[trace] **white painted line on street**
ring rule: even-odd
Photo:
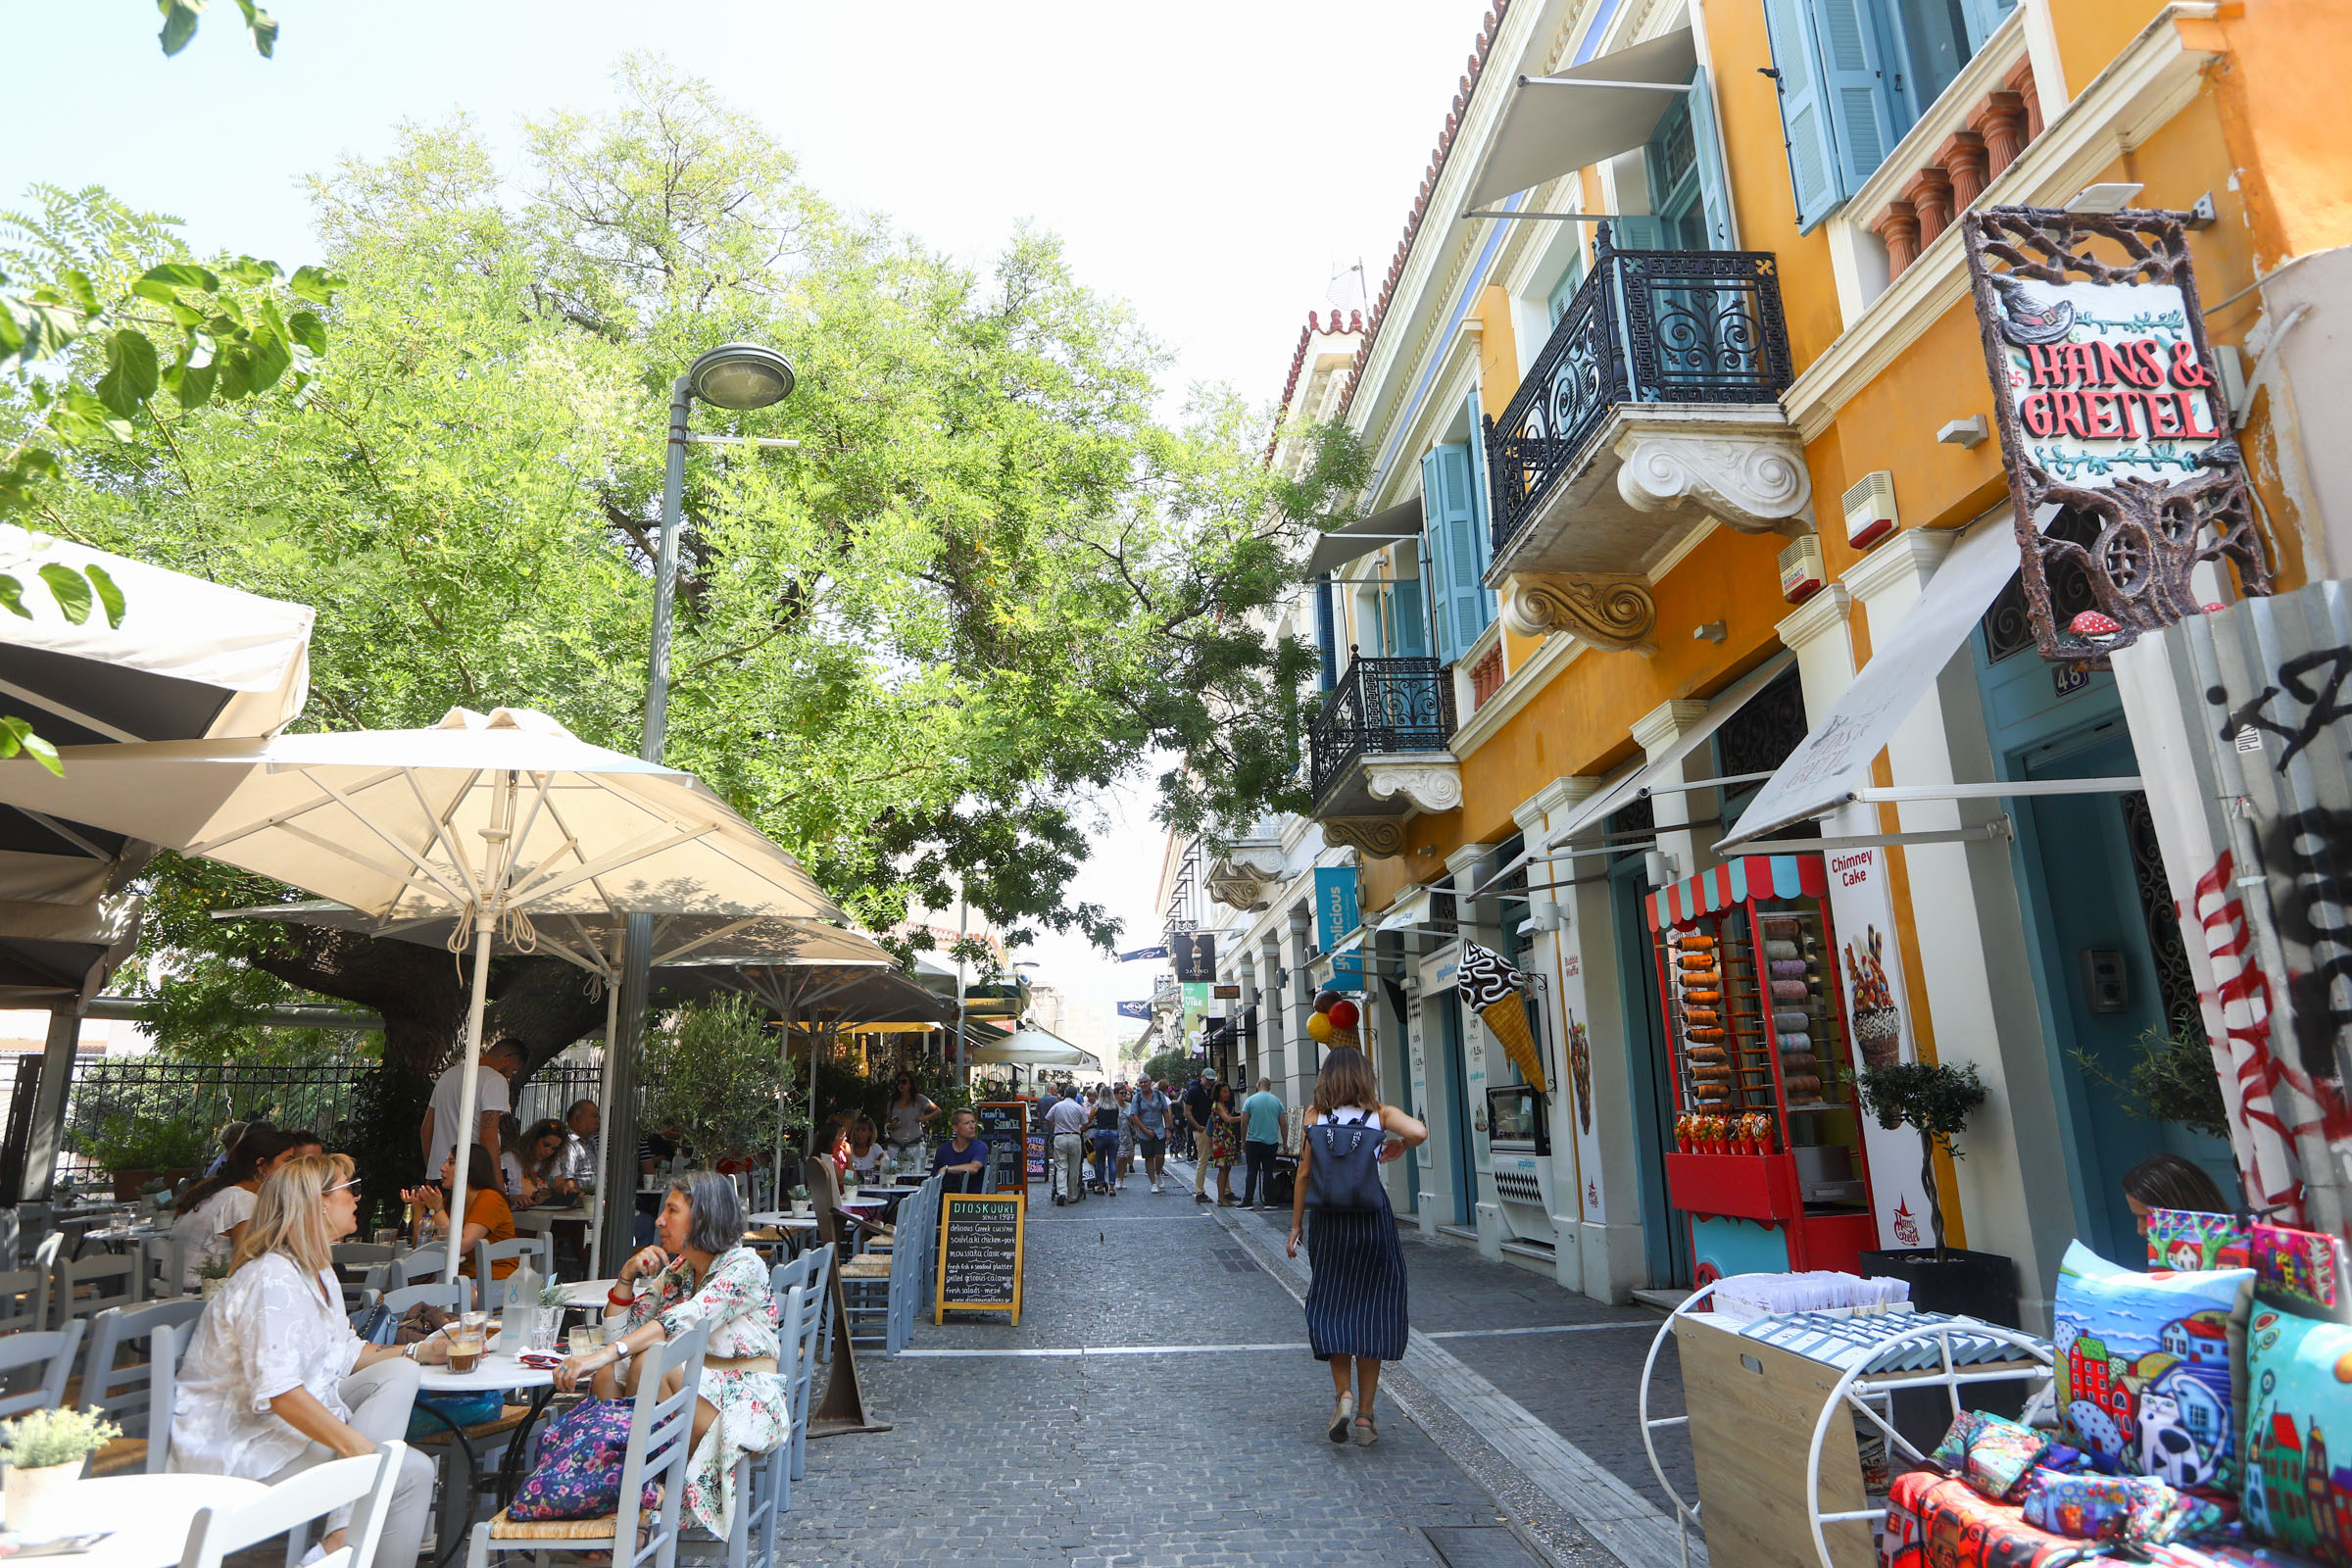
[[[1644,1329],[1655,1332],[1656,1323],[1634,1320],[1556,1325],[1428,1332],[1425,1337],[1434,1340],[1517,1336],[1570,1332],[1586,1332],[1609,1330]]]
[[[900,1351],[900,1357],[957,1358],[1057,1358],[1259,1351],[1310,1352],[1310,1345],[1299,1342],[1247,1344],[1126,1346],[1050,1348],[907,1348]]]

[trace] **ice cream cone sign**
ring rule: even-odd
[[[1484,1020],[1526,1080],[1540,1092],[1549,1092],[1542,1056],[1529,1027],[1529,1017],[1523,997],[1526,978],[1493,951],[1477,944],[1465,942],[1456,985],[1464,1006]]]

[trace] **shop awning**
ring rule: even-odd
[[[1719,911],[1753,899],[1792,900],[1802,897],[1826,897],[1828,887],[1825,859],[1821,854],[1788,854],[1740,857],[1647,895],[1644,905],[1650,931],[1687,922],[1702,913]]]
[[[1471,189],[1464,214],[1549,180],[1643,146],[1695,73],[1696,57],[1691,31],[1686,27],[1545,76],[1520,75]]]
[[[1569,822],[1546,842],[1544,851],[1554,851],[1579,839],[1598,837],[1607,818],[1644,794],[1706,743],[1718,728],[1742,707],[1794,664],[1794,654],[1785,651],[1772,657],[1714,700],[1700,722],[1676,738],[1665,751],[1582,803]]]
[[[1970,634],[2018,568],[2021,556],[2013,522],[2005,514],[1980,521],[1949,552],[1915,603],[1825,716],[1764,785],[1728,837],[1715,846],[1720,854],[1780,828],[1816,817],[1861,796],[1869,786],[1872,763]]]
[[[1417,539],[1422,529],[1423,510],[1419,496],[1326,532],[1316,544],[1307,564],[1306,574],[1310,581],[1396,541]]]

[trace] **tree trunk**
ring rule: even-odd
[[[1940,1204],[1939,1189],[1934,1166],[1935,1143],[1933,1138],[1923,1133],[1921,1137],[1923,1152],[1922,1171],[1923,1183],[1928,1199],[1935,1241],[1936,1261],[1947,1261],[1947,1249],[1945,1239],[1945,1223]]]

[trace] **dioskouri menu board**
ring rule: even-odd
[[[979,1121],[980,1135],[989,1146],[995,1192],[1015,1194],[1026,1200],[1029,1103],[1016,1101],[1001,1102],[978,1102],[972,1107]]]
[[[975,1194],[943,1194],[934,1321],[939,1324],[948,1310],[1007,1311],[1016,1326],[1020,1315],[1025,1205],[1018,1193]]]

